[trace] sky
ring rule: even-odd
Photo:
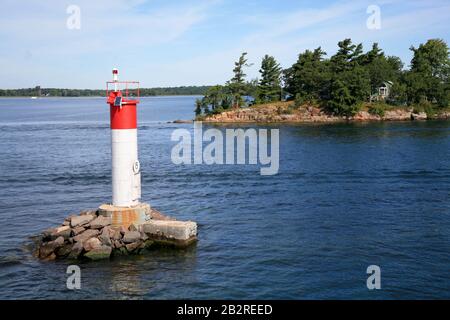
[[[111,80],[111,71],[113,67],[119,68],[119,80],[139,80],[142,87],[155,87],[222,84],[231,78],[234,63],[242,52],[247,52],[249,63],[254,63],[246,72],[249,79],[257,78],[262,57],[266,54],[274,56],[284,68],[290,67],[297,59],[299,52],[321,46],[330,56],[336,52],[338,41],[349,38],[358,43],[363,43],[364,50],[369,50],[373,42],[377,42],[387,55],[398,55],[408,68],[412,56],[410,46],[417,46],[432,38],[442,38],[449,44],[450,16],[450,1],[417,0],[403,1],[393,0],[371,1],[233,0],[68,0],[3,0],[0,15],[0,88],[26,88],[38,85],[42,87],[99,89],[105,87],[105,81]],[[379,22],[379,29],[372,23],[367,25],[367,20]],[[379,8],[379,15],[372,9]]]

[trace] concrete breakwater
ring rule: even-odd
[[[113,256],[143,253],[147,249],[152,249],[160,247],[186,248],[197,241],[197,226],[195,222],[189,221],[179,221],[162,214],[155,209],[151,209],[145,222],[138,224],[131,224],[127,227],[113,224],[112,217],[101,215],[101,210],[84,210],[80,214],[68,216],[60,226],[48,229],[34,238],[36,244],[35,256],[43,260],[68,259],[88,259],[92,260],[107,259]]]

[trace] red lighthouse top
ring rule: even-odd
[[[139,81],[118,81],[118,70],[113,68],[113,81],[106,81],[106,90],[107,102],[110,106],[110,121],[111,129],[137,129],[137,122],[136,107],[139,102]],[[110,88],[111,85],[114,88]]]

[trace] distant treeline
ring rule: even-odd
[[[100,96],[105,96],[105,89],[72,89],[50,88],[42,88],[38,86],[34,88],[12,89],[0,89],[0,96],[28,97],[35,96],[65,97],[77,97]],[[181,86],[179,87],[168,87],[146,88],[140,88],[140,94],[142,96],[176,95],[204,95],[210,86]]]

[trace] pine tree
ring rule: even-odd
[[[362,44],[356,45],[352,44],[350,39],[346,39],[338,43],[339,49],[337,53],[330,58],[331,68],[333,75],[331,80],[330,93],[330,99],[328,105],[332,112],[343,115],[350,116],[357,112],[361,102],[369,100],[371,91],[370,86],[370,77],[367,69],[363,67],[364,56],[362,56]]]
[[[248,64],[246,57],[247,53],[245,52],[241,54],[239,60],[235,64],[235,66],[233,70],[234,76],[227,84],[230,90],[233,97],[233,101],[232,104],[234,108],[238,108],[244,103],[242,97],[244,94],[245,96],[246,86],[245,79],[246,75],[244,72],[244,67],[248,67],[252,64]]]
[[[297,102],[300,104],[306,101],[311,102],[316,101],[324,97],[324,96],[330,76],[327,62],[323,60],[323,57],[326,53],[319,47],[313,51],[307,50],[299,55],[297,62],[290,68],[284,71],[284,75],[286,86],[286,90],[291,96],[296,97]]]
[[[261,75],[261,78],[258,84],[258,101],[263,102],[279,101],[281,98],[281,71],[282,69],[279,64],[273,56],[265,55],[262,60],[261,67],[259,71]]]

